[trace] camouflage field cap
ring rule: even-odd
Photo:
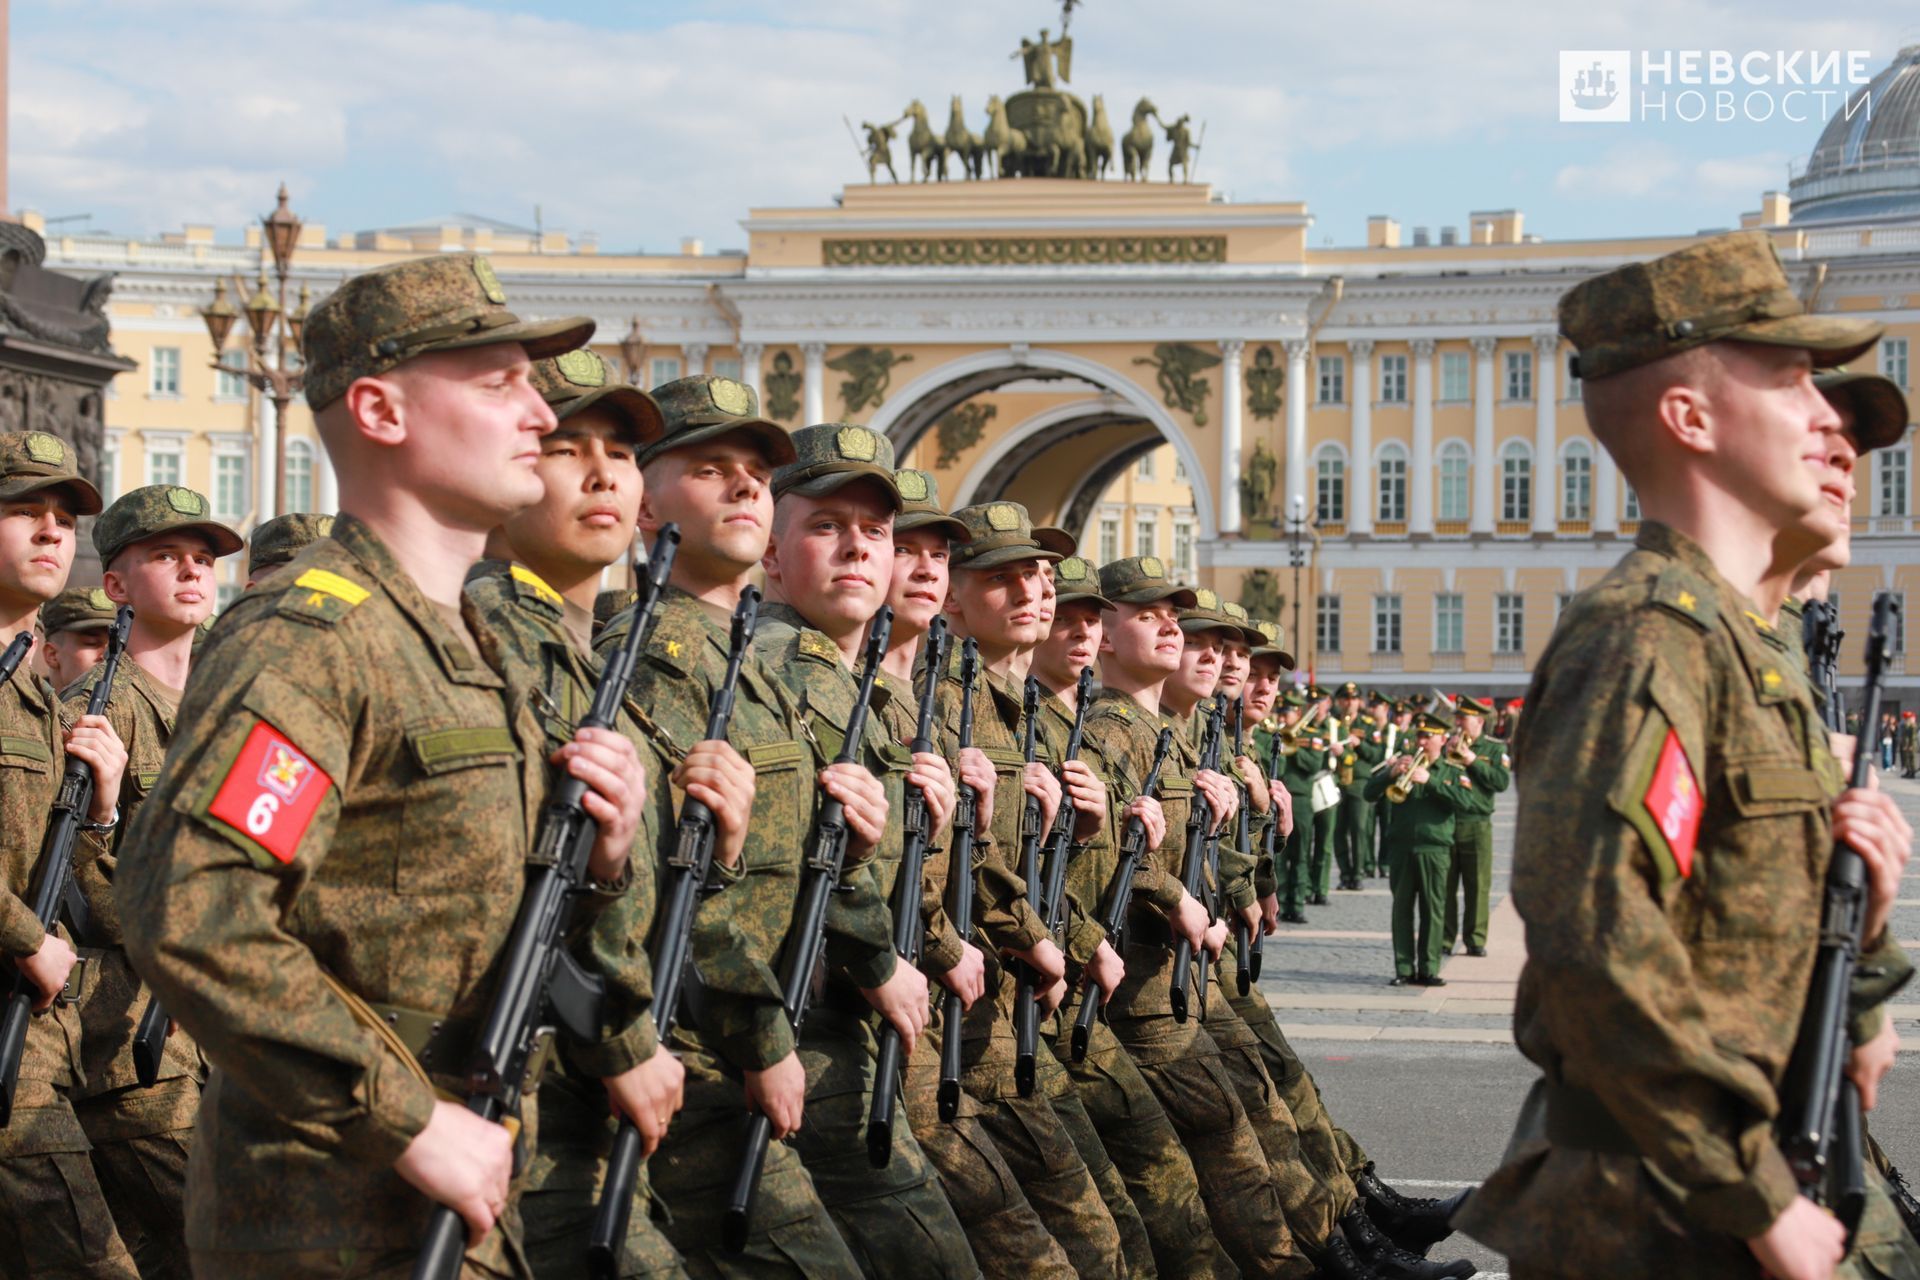
[[[1110,562],[1099,569],[1102,594],[1115,603],[1142,605],[1171,600],[1176,608],[1191,609],[1198,603],[1195,590],[1172,579],[1165,562],[1154,556],[1137,556]]]
[[[1057,562],[1053,571],[1057,606],[1080,602],[1094,603],[1100,610],[1112,610],[1115,606],[1102,594],[1099,572],[1091,562],[1080,556],[1069,556]]]
[[[1492,699],[1478,699],[1463,693],[1455,694],[1455,709],[1458,713],[1478,715],[1484,717],[1490,717],[1496,712]]]
[[[894,482],[901,499],[901,507],[894,526],[896,533],[922,528],[935,528],[945,533],[949,540],[963,542],[971,538],[972,532],[964,523],[946,512],[941,505],[936,477],[927,472],[913,469],[897,469],[894,474]]]
[[[903,501],[895,480],[893,447],[889,438],[864,426],[845,423],[828,423],[807,426],[791,434],[796,459],[776,470],[771,487],[776,498],[791,494],[812,498],[824,497],[856,481],[873,481],[898,511]]]
[[[1237,621],[1227,612],[1225,603],[1212,589],[1203,587],[1194,589],[1195,605],[1181,610],[1179,620],[1181,628],[1186,634],[1196,634],[1211,630],[1225,630],[1234,639],[1252,643],[1250,635],[1257,636],[1246,622],[1243,609],[1241,621]]]
[[[248,578],[256,578],[264,571],[269,571],[289,563],[300,551],[313,542],[331,535],[334,518],[330,515],[306,513],[288,513],[264,522],[253,530],[247,544],[248,555],[247,570]]]
[[[1910,424],[1906,396],[1898,384],[1881,375],[1838,369],[1816,373],[1813,383],[1835,407],[1852,414],[1847,429],[1858,453],[1863,453],[1898,443]]]
[[[1254,659],[1269,657],[1276,658],[1283,670],[1292,671],[1296,666],[1296,659],[1288,648],[1284,629],[1278,622],[1269,620],[1253,620],[1253,626],[1262,638],[1253,645],[1251,655]]]
[[[116,555],[132,543],[164,533],[180,531],[198,532],[206,537],[216,557],[240,552],[246,544],[237,532],[211,518],[209,500],[199,492],[180,486],[154,485],[138,488],[116,499],[95,521],[91,537],[103,565],[110,567]]]
[[[1581,282],[1561,297],[1558,328],[1577,348],[1576,376],[1588,380],[1604,378],[1713,341],[1734,340],[1805,349],[1817,353],[1816,365],[1840,365],[1862,354],[1879,338],[1883,327],[1873,322],[1810,315],[1791,286],[1769,237],[1761,231],[1742,231],[1718,236],[1649,262],[1631,263]]]
[[[69,588],[40,606],[38,616],[42,633],[49,637],[65,632],[104,629],[112,625],[118,608],[101,587],[87,588]]]
[[[1250,647],[1263,643],[1264,635],[1254,623],[1244,606],[1234,601],[1222,600],[1222,613],[1239,629],[1241,642]]]
[[[98,490],[78,473],[78,461],[75,451],[60,438],[45,432],[30,431],[0,434],[0,500],[13,500],[54,487],[65,487],[73,494],[75,515],[97,515],[104,505]]]
[[[758,397],[752,388],[734,379],[708,375],[694,375],[654,387],[650,394],[664,416],[664,435],[641,451],[642,465],[667,452],[713,440],[740,431],[752,436],[761,446],[767,461],[776,468],[793,462],[796,456],[792,438],[786,429],[760,415]]]
[[[1057,562],[1073,551],[1071,545],[1062,552],[1056,539],[1049,538],[1053,546],[1041,541],[1024,506],[1014,502],[997,501],[969,506],[953,513],[968,529],[971,536],[968,541],[954,545],[951,550],[950,563],[953,569],[984,569],[1029,560]]]
[[[583,345],[591,337],[596,322],[585,316],[537,322],[523,321],[508,308],[506,294],[487,259],[471,252],[410,259],[351,277],[313,309],[305,327],[302,345],[306,371],[303,387],[310,408],[317,413],[335,401],[358,378],[378,376],[424,353],[514,342],[522,345],[531,359],[555,356]]]
[[[1414,729],[1417,734],[1450,733],[1455,727],[1455,722],[1451,710],[1444,706],[1436,706],[1419,710],[1415,716]]]
[[[659,440],[664,433],[664,417],[659,406],[649,394],[617,377],[604,358],[590,350],[578,349],[533,362],[532,382],[560,421],[599,405],[629,425],[634,443],[643,446]]]

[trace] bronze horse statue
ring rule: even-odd
[[[985,161],[985,147],[981,137],[968,130],[965,122],[961,96],[955,93],[952,97],[950,118],[943,140],[946,151],[958,159],[962,167],[962,176],[978,179],[983,176]],[[945,159],[943,155],[938,173],[942,181],[946,178]]]
[[[1133,110],[1131,127],[1121,142],[1125,180],[1149,181],[1149,167],[1155,139],[1149,119],[1158,119],[1157,107],[1148,98],[1142,97]]]
[[[945,180],[945,165],[946,147],[942,137],[934,132],[929,125],[926,109],[920,100],[914,99],[903,114],[913,122],[908,141],[910,157],[910,181],[932,181],[937,169],[940,180]]]
[[[1017,173],[1023,156],[1027,148],[1027,140],[1024,133],[1010,124],[1001,98],[994,94],[987,101],[988,124],[983,137],[983,156],[985,161],[990,162],[994,177],[1010,177]]]
[[[1092,118],[1086,134],[1086,163],[1084,176],[1097,180],[1104,177],[1108,169],[1112,168],[1115,139],[1103,96],[1095,94],[1092,99]]]

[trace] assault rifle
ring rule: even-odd
[[[1838,664],[1840,649],[1845,634],[1838,624],[1837,611],[1829,601],[1811,600],[1804,603],[1802,619],[1802,639],[1807,658],[1811,683],[1820,699],[1823,719],[1830,731],[1847,733],[1845,710],[1838,692]],[[1867,736],[1863,722],[1863,738]]]
[[[1123,834],[1114,875],[1108,889],[1102,924],[1108,939],[1120,939],[1131,901],[1133,881],[1142,858],[1146,856],[1146,830],[1144,822],[1138,816],[1129,819]],[[1092,1024],[1098,1015],[1102,1000],[1092,978],[1088,977],[1083,988],[1082,1001],[1071,1038],[1071,1051],[1074,1062],[1083,1061],[1087,1052]],[[1159,775],[1173,743],[1173,730],[1164,727],[1160,732],[1150,770],[1138,794],[1150,797],[1157,787]]]
[[[518,1110],[530,1063],[553,1031],[550,1018],[583,1039],[597,1037],[604,980],[582,968],[567,952],[564,937],[576,900],[588,891],[589,861],[599,827],[582,803],[588,784],[556,767],[541,814],[518,912],[501,956],[499,983],[469,1058],[464,1103],[476,1116],[497,1123]],[[678,527],[669,522],[656,536],[626,643],[609,654],[580,728],[611,729],[622,705],[668,579],[679,541]],[[452,1280],[461,1270],[466,1232],[462,1217],[452,1208],[436,1204],[413,1273],[414,1280]]]
[[[1030,1096],[1035,1088],[1038,1044],[1037,971],[1025,962],[1015,961],[1011,964],[1017,978],[1013,1014],[1016,1043],[1015,1083],[1021,1097]],[[1024,798],[1020,831],[1021,841],[1019,872],[1026,886],[1028,904],[1044,919],[1043,887],[1040,881],[1039,849],[1045,834],[1041,829],[1041,800],[1029,793]],[[1040,687],[1038,681],[1029,675],[1024,683],[1022,750],[1025,764],[1033,764],[1037,758],[1037,723],[1039,711]]]
[[[1243,997],[1249,993],[1253,979],[1252,967],[1255,959],[1252,940],[1258,933],[1241,918],[1236,921],[1237,989]],[[1250,839],[1250,821],[1248,811],[1248,787],[1243,783],[1237,783],[1239,803],[1234,843],[1237,851],[1250,862],[1253,855]],[[1245,755],[1244,714],[1244,699],[1236,698],[1230,710],[1233,721],[1233,753],[1236,761]]]
[[[975,895],[973,853],[976,836],[978,793],[963,781],[957,786],[948,874],[947,914],[964,947],[971,942],[973,906]],[[942,1014],[942,1057],[938,1089],[938,1112],[942,1121],[951,1123],[958,1115],[961,1087],[963,1003],[958,995],[949,991],[944,998]],[[961,700],[956,750],[971,748],[974,722],[973,699],[979,664],[975,641],[970,636],[962,641],[960,670]]]
[[[1190,801],[1183,880],[1186,892],[1207,907],[1208,927],[1213,921],[1211,894],[1206,884],[1210,845],[1214,844],[1212,807],[1196,786]],[[1189,983],[1192,973],[1194,947],[1183,935],[1175,940],[1173,966],[1170,985],[1170,1004],[1177,1022],[1184,1023],[1189,1015]],[[1199,768],[1203,770],[1217,770],[1223,729],[1222,713],[1217,698],[1209,709]],[[1202,984],[1197,1002],[1204,1009],[1204,988]],[[1209,958],[1201,947],[1202,966]],[[1200,980],[1204,984],[1204,968]]]

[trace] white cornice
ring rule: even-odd
[[[816,217],[745,219],[739,225],[750,234],[824,233],[895,233],[922,238],[947,238],[972,232],[993,231],[1071,232],[1146,231],[1167,235],[1203,234],[1214,229],[1309,227],[1315,219],[1308,213],[1249,214],[1229,212],[1231,205],[1208,205],[1205,212],[1188,215],[1172,212],[1126,216],[1077,214],[1070,216],[948,217],[933,215],[924,217],[850,218],[832,211]]]

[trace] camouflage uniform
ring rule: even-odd
[[[960,1277],[980,1274],[964,1232],[908,1125],[894,1125],[891,1159],[883,1170],[870,1166],[864,1136],[872,1099],[879,1018],[859,990],[881,986],[901,962],[892,948],[890,898],[901,855],[905,777],[911,762],[907,747],[889,740],[871,708],[858,757],[885,785],[890,817],[886,836],[867,863],[845,878],[856,892],[836,894],[828,907],[825,982],[800,1031],[800,1052],[808,1074],[806,1123],[790,1140],[867,1277],[907,1273]],[[764,604],[753,653],[768,670],[778,673],[797,703],[804,725],[827,761],[840,755],[858,684],[833,642],[787,604]],[[796,460],[774,473],[774,494],[820,497],[859,480],[877,484],[897,506],[890,442],[859,425],[824,424],[794,433]],[[887,704],[893,692],[875,683],[872,704]]]
[[[1634,549],[1602,582],[1574,599],[1536,669],[1514,750],[1520,787],[1513,898],[1527,927],[1528,960],[1516,1001],[1516,1041],[1545,1072],[1524,1105],[1504,1163],[1469,1200],[1458,1225],[1509,1255],[1516,1275],[1622,1274],[1755,1275],[1758,1267],[1743,1241],[1766,1230],[1799,1192],[1771,1131],[1809,983],[1832,840],[1829,801],[1839,775],[1789,649],[1690,538],[1655,522],[1642,525]],[[1601,378],[1703,342],[1735,337],[1834,352],[1869,346],[1878,328],[1839,318],[1805,316],[1763,234],[1736,233],[1600,276],[1562,298],[1560,327],[1577,345],[1582,375]],[[1912,973],[1898,945],[1885,935],[1868,940],[1861,964],[1876,990],[1856,990],[1855,1042],[1879,1030],[1884,1002]],[[1914,1274],[1900,1244],[1863,1230],[1850,1266],[1855,1274]],[[1886,1220],[1872,1186],[1866,1225]]]
[[[117,608],[101,587],[87,588],[69,588],[41,606],[37,615],[42,635],[48,637],[69,631],[106,630],[115,619]]]
[[[1156,738],[1163,726],[1176,728],[1176,750],[1162,770],[1156,795],[1166,813],[1167,833],[1160,849],[1149,853],[1135,875],[1122,949],[1127,975],[1106,1006],[1110,1027],[1153,1089],[1193,1160],[1207,1211],[1226,1251],[1245,1274],[1265,1276],[1307,1275],[1314,1269],[1295,1247],[1275,1181],[1218,1045],[1197,1018],[1180,1024],[1173,1018],[1168,994],[1173,939],[1164,914],[1179,902],[1184,829],[1193,785],[1177,754],[1181,727],[1162,716],[1149,716],[1126,695],[1102,690],[1090,709],[1086,727],[1086,752],[1123,802],[1136,795],[1150,767]],[[1118,603],[1146,603],[1174,598],[1190,608],[1194,595],[1168,578],[1163,562],[1151,556],[1114,561],[1100,569],[1102,594]]]
[[[309,543],[331,535],[333,516],[325,514],[287,513],[273,518],[255,527],[247,539],[247,575],[251,581],[288,564]]]
[[[367,524],[341,516],[331,538],[313,542],[282,572],[229,607],[197,666],[165,768],[134,821],[114,884],[130,955],[168,1009],[202,1043],[213,1063],[188,1171],[188,1241],[201,1275],[395,1275],[411,1268],[431,1207],[392,1167],[430,1117],[435,1086],[459,1089],[468,1040],[492,997],[490,974],[516,913],[537,810],[546,788],[545,736],[499,640],[469,607],[459,629],[425,596]],[[414,260],[350,279],[313,313],[305,333],[309,402],[322,410],[356,377],[380,373],[421,352],[486,342],[520,342],[536,357],[584,337],[590,321],[519,324],[484,261],[463,255]],[[499,1227],[467,1258],[470,1269],[520,1274],[517,1208],[510,1202]],[[617,897],[612,888],[588,896],[588,917]],[[369,1029],[376,1022],[395,1034],[405,1056]]]
[[[0,1133],[0,1270],[10,1276],[98,1277],[131,1280],[137,1273],[88,1157],[90,1143],[76,1116],[74,1100],[83,1082],[81,1017],[75,1002],[90,991],[90,964],[80,961],[51,1009],[29,1019],[10,1122]],[[27,902],[53,801],[66,766],[64,739],[71,723],[49,683],[24,662],[0,688],[0,870],[5,878],[0,898],[0,947],[9,959],[32,956],[47,933]],[[76,514],[95,514],[102,507],[96,490],[76,473],[67,445],[47,433],[0,434],[0,499],[18,499],[56,486],[67,490]],[[40,607],[42,629],[50,635],[96,609],[87,589],[68,590]],[[105,833],[83,830],[73,852],[76,868],[106,854]],[[60,937],[73,941],[64,926],[55,925]]]
[[[131,823],[155,785],[174,733],[180,691],[165,688],[128,656],[121,661],[105,713],[130,754],[119,800],[120,826],[111,840],[111,853],[95,862],[83,881],[96,907],[94,933],[85,952],[97,971],[93,989],[83,1003],[85,1088],[77,1112],[94,1146],[93,1163],[144,1275],[185,1277],[190,1271],[184,1238],[188,1155],[206,1069],[198,1048],[185,1033],[169,1036],[158,1078],[152,1086],[139,1085],[131,1041],[150,998],[128,962],[111,899],[114,874]],[[190,489],[154,485],[135,490],[114,501],[95,522],[92,538],[104,566],[132,543],[174,530],[206,536],[216,556],[239,551],[242,539],[210,518],[208,499]],[[70,716],[82,715],[104,669],[98,665],[62,693]]]
[[[745,1252],[735,1255],[720,1247],[725,1202],[743,1149],[747,1120],[742,1071],[770,1068],[797,1048],[785,1013],[779,976],[781,951],[791,925],[822,764],[791,695],[764,663],[750,657],[743,665],[728,740],[756,771],[756,793],[741,863],[732,871],[715,865],[711,889],[696,913],[686,995],[668,1043],[687,1069],[685,1104],[648,1166],[652,1189],[668,1210],[662,1226],[693,1276],[755,1277],[779,1274],[842,1278],[859,1269],[790,1142],[770,1143]],[[632,686],[631,703],[644,710],[656,735],[683,750],[704,737],[711,697],[727,669],[730,611],[672,587],[664,594]],[[675,381],[653,391],[666,417],[666,437],[642,453],[643,464],[668,451],[734,433],[758,440],[776,465],[794,457],[787,431],[759,416],[753,391],[733,380],[701,376]],[[595,640],[600,654],[622,644],[634,616],[630,608],[612,619]],[[658,788],[656,829],[666,834],[676,827],[669,788]]]

